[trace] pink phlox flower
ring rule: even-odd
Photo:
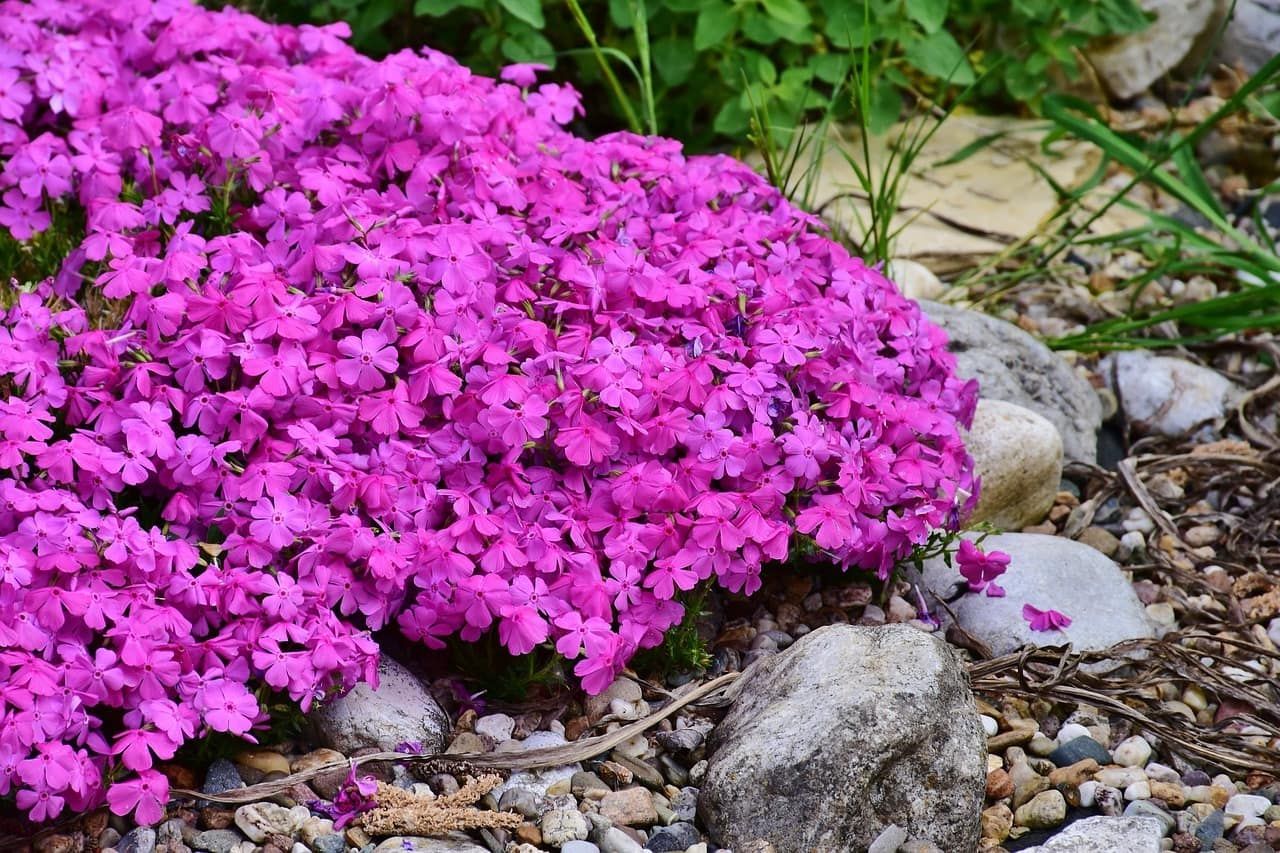
[[[1070,626],[1072,622],[1071,618],[1060,612],[1052,609],[1042,610],[1028,603],[1022,607],[1022,617],[1029,623],[1031,630],[1039,632],[1064,629]]]
[[[1005,590],[994,582],[999,577],[1007,570],[1010,561],[1010,556],[997,550],[985,553],[969,540],[961,540],[956,556],[956,561],[959,573],[964,577],[970,591],[976,593],[985,591],[988,597],[1004,597]]]

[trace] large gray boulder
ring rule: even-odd
[[[1143,607],[1118,565],[1095,549],[1081,543],[1060,537],[1040,534],[1009,533],[987,537],[982,544],[984,551],[998,550],[1010,554],[1010,565],[998,582],[1007,593],[999,599],[982,594],[966,594],[949,605],[959,626],[987,645],[995,655],[1009,654],[1025,645],[1038,646],[1072,644],[1076,650],[1101,650],[1123,641],[1155,636]],[[924,563],[924,584],[934,595],[945,599],[963,578],[955,568],[949,568],[940,557]],[[1062,630],[1034,632],[1022,615],[1023,605],[1029,603],[1042,610],[1055,609],[1072,618],[1072,625]]]
[[[958,375],[979,380],[981,397],[1012,403],[1033,411],[1051,422],[1061,434],[1067,460],[1096,463],[1096,434],[1101,422],[1102,408],[1096,391],[1060,357],[1035,338],[1012,324],[977,311],[961,309],[934,302],[920,301],[921,307],[931,321],[945,330],[950,338],[949,349],[956,357]]]
[[[709,764],[699,796],[698,812],[716,843],[739,850],[760,839],[772,844],[779,853],[822,850],[865,850],[894,823],[916,838],[933,840],[942,850],[971,853],[978,843],[986,774],[984,736],[965,673],[949,646],[939,638],[900,624],[872,628],[836,624],[813,631],[783,653],[760,661],[745,675],[732,709],[708,739]]]
[[[1153,818],[1096,816],[1075,822],[1040,846],[1027,849],[1024,853],[1103,853],[1109,851],[1128,853],[1161,853],[1164,834],[1160,823]]]
[[[401,743],[420,742],[425,753],[443,752],[451,727],[448,716],[416,677],[402,665],[384,654],[378,665],[379,685],[376,691],[366,683],[359,684],[348,693],[324,704],[311,715],[318,737],[324,745],[347,755],[361,749],[375,748],[384,751],[394,750]]]

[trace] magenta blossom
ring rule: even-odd
[[[1023,618],[1030,624],[1031,630],[1039,632],[1064,629],[1070,626],[1072,622],[1071,618],[1055,610],[1041,610],[1030,604],[1024,604],[1022,611]]]
[[[957,569],[967,582],[969,591],[976,593],[985,591],[988,597],[1004,597],[1005,590],[994,582],[1000,576],[1006,571],[1010,561],[1009,555],[998,551],[984,552],[970,541],[966,539],[961,541],[956,556]]]

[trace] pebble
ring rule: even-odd
[[[1120,539],[1120,543],[1113,557],[1119,562],[1126,562],[1143,554],[1146,549],[1146,537],[1141,531],[1128,531]]]
[[[1066,722],[1060,728],[1057,735],[1058,739],[1061,744],[1067,744],[1081,737],[1091,737],[1091,731],[1080,723],[1072,722]],[[1110,761],[1110,755],[1108,752],[1106,761]]]
[[[1099,784],[1094,793],[1094,801],[1096,806],[1101,813],[1108,816],[1120,816],[1124,807],[1124,800],[1121,791],[1117,788],[1103,784]]]
[[[154,853],[156,846],[156,831],[149,827],[136,827],[123,836],[117,846],[117,853]]]
[[[1173,784],[1180,784],[1181,780],[1180,776],[1176,770],[1166,765],[1155,762],[1150,762],[1145,768],[1145,772],[1149,780]]]
[[[1107,767],[1098,771],[1095,775],[1096,780],[1107,786],[1122,789],[1139,781],[1146,781],[1146,776],[1144,770],[1138,767]]]
[[[1271,802],[1265,797],[1256,795],[1236,794],[1227,801],[1224,810],[1227,815],[1242,817],[1260,818],[1265,811],[1271,806]]]
[[[1112,753],[1112,758],[1115,763],[1125,767],[1141,767],[1146,765],[1150,759],[1153,750],[1149,742],[1140,736],[1134,736],[1126,739],[1116,746]]]
[[[571,840],[561,846],[562,853],[600,853],[600,849],[596,844],[583,840]]]
[[[587,771],[579,771],[572,776],[570,783],[571,791],[575,797],[599,800],[610,793],[610,788],[594,773]]]
[[[1215,810],[1200,821],[1193,834],[1200,843],[1203,849],[1212,849],[1216,841],[1221,838],[1225,830],[1225,813],[1220,810]]]
[[[232,830],[222,829],[208,830],[195,834],[188,843],[195,850],[211,853],[227,853],[239,844],[242,839],[239,833]]]
[[[474,733],[492,738],[494,742],[499,743],[511,739],[515,729],[516,721],[510,715],[498,713],[479,717],[474,724]]]
[[[627,826],[648,826],[658,822],[658,814],[656,810],[653,796],[643,788],[631,788],[609,793],[600,801],[600,814],[616,825]]]
[[[610,827],[599,834],[597,841],[602,853],[643,853],[644,847],[622,829],[615,827]]]
[[[1062,794],[1056,790],[1047,790],[1037,794],[1028,802],[1018,808],[1014,816],[1014,824],[1032,829],[1046,829],[1055,827],[1062,823],[1066,815],[1066,802]]]
[[[1144,800],[1148,799],[1152,796],[1148,780],[1143,779],[1133,783],[1124,789],[1124,800],[1129,801]]]
[[[288,775],[290,771],[290,762],[285,756],[278,752],[271,750],[246,750],[237,754],[234,758],[234,763],[241,768],[250,768],[264,774],[279,772]]]
[[[234,789],[244,787],[244,782],[234,764],[225,758],[220,758],[212,762],[209,767],[203,784],[201,788],[202,793],[211,794],[221,794]]]
[[[653,853],[678,853],[699,842],[700,838],[699,832],[691,823],[681,822],[654,830],[650,835],[645,845]]]
[[[1090,780],[1080,784],[1078,788],[1079,805],[1084,808],[1088,808],[1094,806],[1096,789],[1101,785],[1097,781]]]
[[[1164,802],[1169,808],[1180,808],[1185,804],[1186,799],[1183,786],[1178,783],[1151,781],[1149,785],[1151,796]]]
[[[331,833],[319,836],[309,845],[311,850],[315,853],[343,853],[348,849],[345,840],[341,835]]]
[[[1176,820],[1169,812],[1153,803],[1143,800],[1139,800],[1130,803],[1123,811],[1123,815],[1127,817],[1147,817],[1156,819],[1161,825],[1163,835],[1167,836],[1172,834],[1176,826]]]
[[[987,737],[992,737],[998,734],[999,729],[998,722],[992,717],[984,714],[980,716],[980,720]]]
[[[1068,741],[1064,741],[1062,731],[1059,735],[1060,746],[1048,755],[1049,759],[1056,765],[1060,767],[1073,765],[1084,759],[1092,759],[1100,764],[1109,764],[1111,760],[1111,755],[1104,746],[1088,735],[1077,736]],[[1073,729],[1083,729],[1083,727],[1074,724],[1070,724]],[[1063,732],[1069,727],[1064,725]]]
[[[1090,526],[1077,537],[1080,542],[1089,546],[1109,557],[1115,557],[1121,546],[1121,541],[1114,535],[1102,527]]]
[[[269,835],[293,836],[311,816],[309,809],[304,806],[297,806],[291,809],[268,802],[257,802],[242,806],[235,811],[235,825],[252,841],[260,844],[266,841]]]
[[[589,833],[589,827],[587,819],[580,811],[568,809],[551,809],[542,816],[540,823],[544,844],[558,848],[573,840],[586,840]]]
[[[981,834],[984,839],[994,839],[997,843],[1002,842],[1009,836],[1013,826],[1013,814],[1007,805],[1000,803],[984,810],[981,814]]]
[[[525,788],[512,788],[502,794],[499,803],[499,809],[505,811],[514,811],[527,818],[535,819],[541,815],[548,807],[546,799],[535,792]]]

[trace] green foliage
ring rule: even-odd
[[[895,116],[900,94],[909,91],[939,99],[948,87],[966,87],[978,80],[977,96],[992,107],[1037,107],[1055,77],[1071,79],[1079,74],[1079,48],[1091,39],[1135,31],[1148,23],[1135,0],[676,0],[326,0],[238,0],[247,8],[287,22],[348,20],[356,46],[371,53],[428,45],[447,51],[478,72],[492,75],[509,62],[542,62],[586,92],[592,130],[605,131],[623,127],[678,137],[693,150],[739,145],[750,128],[752,110],[766,110],[778,127],[790,128],[826,109],[852,52],[869,47],[878,64],[873,71],[878,117]],[[853,105],[840,104],[835,119],[850,119]]]
[[[712,659],[706,642],[699,630],[699,625],[710,589],[709,583],[703,582],[692,590],[678,596],[685,609],[684,617],[680,623],[667,631],[660,646],[637,653],[630,665],[633,670],[643,674],[662,676],[672,673],[702,673],[711,665]]]

